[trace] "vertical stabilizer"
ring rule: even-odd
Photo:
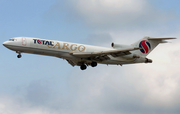
[[[145,37],[136,42],[132,44],[130,44],[134,47],[139,47],[140,49],[141,50],[136,50],[132,52],[133,54],[138,55],[144,57],[145,57],[160,43],[166,43],[168,42],[164,40],[175,39],[177,38],[155,38]]]

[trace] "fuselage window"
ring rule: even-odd
[[[9,41],[14,41],[14,39],[9,39]]]

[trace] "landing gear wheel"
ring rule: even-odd
[[[80,68],[82,70],[84,70],[88,67],[85,65],[81,65]]]
[[[92,67],[96,67],[97,66],[97,62],[92,62],[91,65]]]
[[[21,58],[22,56],[21,55],[17,55],[17,58]]]

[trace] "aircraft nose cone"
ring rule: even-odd
[[[7,44],[7,41],[3,43],[3,47],[4,45],[6,48]]]

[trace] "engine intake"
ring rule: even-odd
[[[134,48],[130,45],[125,45],[112,43],[111,46],[116,49],[121,49],[130,48]]]

